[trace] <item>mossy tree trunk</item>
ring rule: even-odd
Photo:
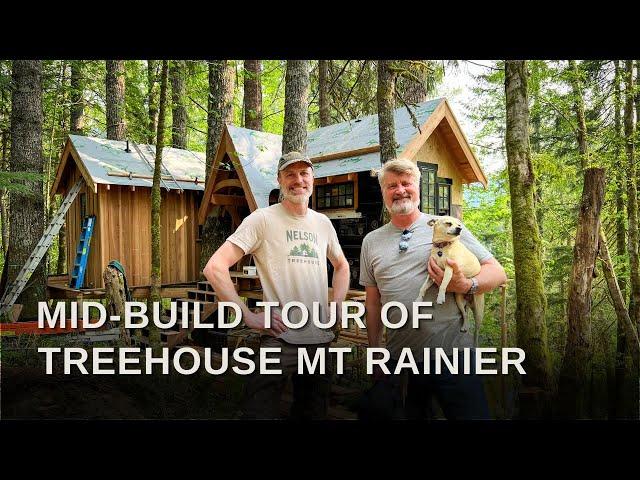
[[[156,60],[147,60],[147,99],[148,111],[147,142],[154,145],[157,131],[158,111],[158,69],[160,62]]]
[[[285,84],[285,106],[283,132],[282,149],[283,154],[293,151],[297,151],[302,153],[306,152],[307,136],[308,104],[309,78],[309,61],[305,60],[288,60],[286,65]]]
[[[152,240],[151,257],[152,264],[151,269],[150,308],[153,303],[162,301],[161,294],[161,223],[160,219],[161,205],[161,189],[162,155],[164,144],[164,133],[168,75],[168,61],[163,59],[162,64],[160,83],[160,92],[158,122],[156,140],[156,149],[153,180],[151,192],[152,200],[151,223],[151,236]],[[159,344],[160,339],[158,329],[150,321],[149,334],[150,343],[155,349]]]
[[[505,61],[506,125],[506,140],[512,219],[513,243],[517,302],[516,308],[517,344],[527,352],[524,367],[527,374],[522,377],[523,387],[520,393],[520,416],[537,418],[548,413],[551,378],[545,318],[546,302],[542,274],[541,251],[541,242],[535,214],[534,195],[535,182],[530,156],[529,133],[529,122],[527,66],[526,61],[513,61]]]
[[[619,60],[614,60],[614,67],[615,74],[614,81],[614,120],[615,138],[614,151],[615,155],[613,172],[615,176],[615,204],[616,212],[615,216],[616,224],[616,252],[618,256],[622,257],[626,256],[626,211],[624,202],[625,176],[624,159],[622,156],[622,147],[624,144],[624,134],[622,124],[621,112],[622,108],[621,89],[621,85],[622,73]],[[626,298],[627,283],[626,274],[626,266],[623,261],[619,268],[619,272],[618,279],[623,298]]]
[[[44,175],[44,161],[42,147],[43,112],[42,105],[42,62],[38,60],[15,60],[12,67],[11,126],[11,142],[9,168],[11,172],[28,172]],[[22,193],[14,190],[10,191],[10,228],[9,239],[10,249],[6,260],[8,267],[8,284],[14,280],[33,251],[44,232],[45,224],[45,206],[42,180],[24,182],[28,187],[28,194]],[[26,319],[37,318],[37,302],[46,300],[46,267],[48,262],[46,254],[30,278],[28,286],[23,290],[16,303],[23,304],[22,317]]]
[[[106,76],[105,80],[106,100],[106,108],[107,138],[113,140],[125,140],[125,64],[123,60],[106,60]]]
[[[261,60],[244,60],[244,94],[243,98],[244,110],[244,124],[246,128],[254,130],[262,131],[263,127],[262,106],[261,68]]]
[[[625,93],[624,126],[626,142],[627,168],[627,201],[628,233],[629,281],[630,293],[628,310],[630,318],[640,333],[640,269],[638,219],[638,194],[636,180],[634,133],[634,114],[633,107],[635,88],[633,74],[633,60],[625,60]]]
[[[626,309],[625,300],[619,287],[602,228],[600,230],[599,255],[602,261],[603,270],[617,318],[617,347],[614,367],[615,371],[615,380],[610,397],[609,413],[611,418],[638,418],[638,407],[640,400],[640,392],[638,388],[640,377],[640,342],[638,335]]]

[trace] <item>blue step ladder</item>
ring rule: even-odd
[[[86,271],[86,267],[90,250],[90,243],[95,223],[95,215],[84,217],[79,243],[77,249],[75,261],[70,283],[70,287],[76,289],[81,289],[83,285]]]

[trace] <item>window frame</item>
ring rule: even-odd
[[[333,182],[329,183],[325,182],[314,185],[313,204],[313,209],[319,211],[348,210],[354,210],[358,208],[357,180],[345,180],[347,181]],[[345,204],[341,206],[340,204],[333,206],[319,205],[320,192],[325,193],[324,198],[337,198],[339,203],[340,196],[344,196],[345,200]],[[338,194],[326,196],[325,189],[333,189],[334,187],[338,187]],[[341,186],[345,187],[345,194],[340,194],[339,190]],[[351,205],[346,205],[347,199],[350,197],[352,201]],[[351,193],[346,192],[347,186],[351,186]]]
[[[421,173],[420,190],[420,204],[419,208],[421,212],[434,215],[439,215],[444,206],[441,206],[441,200],[440,187],[446,187],[447,191],[447,205],[448,215],[451,215],[451,208],[452,202],[451,198],[453,181],[449,178],[438,177],[438,164],[423,162],[416,162]],[[427,180],[428,191],[423,188],[423,182],[428,175],[433,175],[433,184]],[[424,200],[433,197],[433,208],[431,212],[431,207],[424,208]],[[430,190],[429,186],[433,186],[433,194],[429,196]]]

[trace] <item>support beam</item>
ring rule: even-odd
[[[234,195],[213,194],[211,197],[211,203],[214,205],[227,205],[244,206],[248,205],[245,197]]]

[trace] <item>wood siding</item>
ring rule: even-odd
[[[463,177],[459,169],[457,160],[442,135],[439,128],[436,128],[414,157],[413,161],[438,164],[438,177],[452,179],[451,198],[452,205],[462,205],[463,201],[462,187],[463,181]]]
[[[126,270],[129,287],[150,285],[151,263],[151,200],[149,188],[112,185],[99,184],[97,194],[87,192],[87,215],[95,214],[97,219],[91,245],[84,286],[88,288],[103,288],[102,273],[107,264],[114,259],[120,261]],[[196,281],[199,276],[198,265],[200,248],[196,241],[198,235],[197,224],[197,213],[200,193],[186,190],[181,194],[163,189],[161,218],[162,240],[162,284]],[[80,196],[77,197],[66,216],[67,227],[68,269],[72,271],[81,227],[80,208]],[[75,165],[66,178],[66,182],[69,187],[81,176]]]

